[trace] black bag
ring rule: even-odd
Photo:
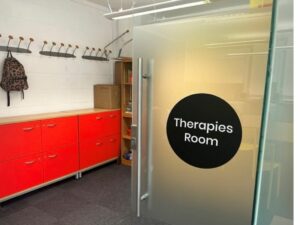
[[[10,91],[21,91],[22,97],[23,100],[24,98],[24,90],[28,89],[27,77],[23,66],[18,60],[13,57],[10,50],[8,50],[7,57],[4,62],[3,72],[1,81],[0,85],[7,93],[7,106],[10,106]]]

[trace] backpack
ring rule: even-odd
[[[24,98],[24,90],[28,89],[27,76],[25,75],[25,71],[23,66],[18,60],[13,57],[10,50],[8,50],[6,60],[5,58],[4,64],[2,78],[0,84],[0,85],[7,93],[7,106],[10,106],[10,91],[21,91],[22,97],[23,100]]]

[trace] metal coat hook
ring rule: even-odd
[[[9,44],[11,44],[11,40],[12,40],[15,38],[11,35],[8,36],[8,41],[6,46],[0,46],[0,51],[5,51],[5,52],[9,50],[9,51],[13,52],[22,53],[31,53],[30,49],[29,51],[29,45],[27,49],[23,48],[21,48],[21,42],[25,41],[24,40],[24,37],[20,36],[19,39],[19,41],[17,47],[13,47]],[[1,38],[3,36],[1,35],[0,35]]]
[[[90,57],[92,54],[94,50],[95,52],[95,47],[94,49],[93,47],[90,53]]]
[[[55,42],[52,42],[52,46],[51,47],[50,52],[52,52],[53,47],[57,45],[56,44]]]
[[[61,44],[58,50],[58,53],[60,53],[61,48],[64,47],[64,43],[61,43]]]
[[[13,36],[11,35],[8,36],[9,39],[7,45],[7,49],[9,49],[9,46],[10,42],[13,38]]]
[[[80,46],[76,45],[73,51],[72,55],[74,55],[76,51],[79,47]]]
[[[46,41],[43,42],[42,50],[40,51],[43,51],[46,44],[47,46],[48,42]]]
[[[109,55],[113,52],[110,50],[106,50],[106,48],[104,52],[106,57],[108,60]]]
[[[97,53],[96,51],[96,55],[97,57],[100,51],[101,53],[101,49],[99,47]]]
[[[72,45],[70,44],[69,43],[65,53],[67,54],[70,47],[71,49]]]
[[[18,48],[19,50],[20,46],[21,43],[24,39],[21,35],[19,38]]]
[[[31,38],[29,39],[29,43],[27,47],[27,50],[29,50],[31,44],[34,40],[35,39]]]
[[[85,51],[84,51],[83,55],[85,55],[85,54],[89,49],[89,47],[86,47]]]
[[[119,50],[118,56],[115,58],[113,58],[113,60],[117,60],[118,61],[123,60],[123,57],[121,57],[121,54],[124,47],[128,44],[134,40],[132,39],[131,39],[127,41],[123,43],[123,44]]]

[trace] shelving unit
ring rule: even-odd
[[[115,84],[121,84],[121,141],[121,163],[124,165],[131,166],[131,160],[126,159],[125,155],[129,156],[131,141],[131,134],[132,112],[132,62],[131,58],[125,58],[121,61],[115,62]]]

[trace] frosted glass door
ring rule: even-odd
[[[251,225],[253,203],[260,129],[264,91],[267,69],[269,41],[272,15],[271,7],[243,9],[157,24],[134,27],[134,87],[133,100],[135,104],[133,123],[138,124],[138,98],[142,102],[140,119],[141,125],[141,135],[140,152],[134,150],[133,167],[133,186],[134,194],[138,190],[138,195],[134,195],[134,201],[140,209],[139,213],[144,216],[152,217],[169,223],[173,225]],[[174,153],[167,136],[167,121],[173,107],[182,99],[188,96],[202,93],[216,96],[227,102],[236,112],[242,127],[242,134],[241,143],[234,157],[222,165],[212,168],[201,168],[188,164]],[[143,76],[139,96],[138,91],[138,75],[139,69]],[[208,105],[193,105],[190,110],[200,107],[211,107]],[[218,108],[215,113],[222,114],[224,108]],[[139,58],[143,65],[138,65]]]

